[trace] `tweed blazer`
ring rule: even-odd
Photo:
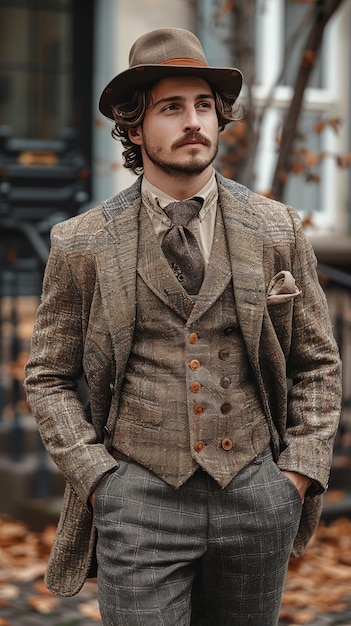
[[[52,231],[51,251],[44,278],[42,302],[38,310],[29,361],[26,367],[25,389],[45,446],[67,481],[62,511],[47,570],[46,581],[49,588],[58,595],[72,595],[78,592],[88,574],[94,549],[95,533],[89,495],[103,475],[118,465],[109,452],[116,420],[121,389],[132,342],[136,309],[136,272],[138,241],[138,217],[141,205],[140,178],[134,185],[87,212],[55,226]],[[254,193],[234,182],[217,175],[219,198],[228,241],[238,319],[270,430],[273,453],[280,468],[307,475],[319,485],[321,494],[327,487],[334,439],[339,419],[341,394],[340,362],[330,323],[326,300],[317,278],[315,256],[305,236],[300,219],[293,209]],[[321,495],[312,495],[305,500],[300,528],[293,547],[296,557],[302,553],[317,524],[321,508]],[[273,289],[281,275],[296,281],[297,291]],[[86,382],[88,403],[77,382],[83,377]]]

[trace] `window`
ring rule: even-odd
[[[209,62],[215,65],[237,65],[244,72],[244,79],[253,83],[253,101],[258,113],[264,111],[263,122],[258,130],[259,140],[254,167],[254,181],[250,185],[260,192],[270,192],[278,152],[276,137],[292,98],[299,58],[310,29],[312,14],[316,8],[316,3],[300,2],[293,0],[258,0],[240,4],[241,12],[240,18],[232,5],[216,0],[198,1],[198,33],[204,45]],[[312,214],[312,224],[318,231],[333,232],[345,232],[349,227],[347,211],[347,200],[349,193],[349,170],[338,168],[336,156],[350,152],[349,103],[351,90],[349,65],[350,47],[351,3],[343,3],[328,24],[324,32],[322,47],[305,92],[303,108],[298,124],[298,129],[303,136],[301,143],[312,153],[322,152],[326,155],[322,162],[310,172],[310,180],[316,181],[320,175],[320,182],[307,182],[303,173],[291,176],[286,186],[284,200],[297,208],[303,218]],[[329,128],[318,135],[313,131],[315,123],[328,118],[340,119],[341,123],[338,134]]]
[[[59,129],[72,125],[72,20],[71,16],[72,0],[16,0],[8,1],[0,0],[0,111],[1,123],[11,126],[13,135],[28,138],[52,138],[57,136]]]
[[[286,187],[284,201],[295,206],[302,216],[312,215],[312,224],[318,231],[343,232],[347,226],[347,211],[346,200],[349,172],[337,168],[336,155],[349,151],[348,129],[350,84],[348,62],[350,55],[349,28],[351,16],[350,5],[346,4],[332,18],[325,29],[322,48],[305,93],[304,108],[299,120],[298,129],[302,135],[301,144],[313,153],[323,152],[326,156],[320,165],[313,168],[313,173],[320,176],[320,182],[307,182],[303,174],[292,175]],[[272,96],[271,104],[266,115],[256,166],[256,190],[269,190],[276,159],[277,151],[274,138],[291,100],[297,65],[310,28],[310,12],[315,10],[314,4],[298,3],[287,0],[258,0],[256,15],[256,85],[254,91],[255,100],[258,106],[265,106],[268,95]],[[318,135],[313,131],[315,123],[328,118],[340,118],[341,130],[337,133],[329,129]],[[289,42],[293,44],[288,50],[286,65],[282,72],[285,49]]]

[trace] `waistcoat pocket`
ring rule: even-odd
[[[123,393],[118,419],[122,419],[134,423],[141,425],[146,428],[159,428],[163,420],[163,412],[159,405],[143,398],[137,397],[124,393]]]

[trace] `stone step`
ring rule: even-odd
[[[329,482],[328,492],[324,495],[322,517],[324,521],[329,522],[340,517],[346,517],[351,518],[351,448],[348,445],[335,448]],[[344,438],[346,440],[350,439],[347,432]]]
[[[351,467],[333,467],[331,471],[329,483],[329,489],[331,490],[333,489],[349,491],[351,492]]]
[[[338,518],[342,517],[351,518],[351,491],[346,491],[338,490],[328,490],[324,497],[323,503],[322,516],[322,520],[328,523]]]
[[[40,455],[28,454],[20,461],[14,461],[4,457],[0,458],[0,514],[5,513],[18,518],[23,508],[27,506],[27,503],[34,499],[45,499],[49,497],[61,497],[63,493],[65,481],[52,461],[44,453]]]
[[[31,414],[22,414],[15,418],[7,419],[3,418],[0,422],[0,453],[1,457],[5,456],[19,461],[25,454],[39,453],[42,448],[42,444],[37,425],[34,418]]]
[[[43,499],[38,498],[36,499],[31,499],[24,502],[22,507],[18,509],[18,515],[15,519],[25,522],[34,531],[41,532],[49,525],[57,525],[62,507],[62,497],[59,496],[55,497],[51,497]]]

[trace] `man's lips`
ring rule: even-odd
[[[187,140],[181,143],[180,146],[190,145],[194,145],[198,144],[202,145],[206,145],[206,143],[197,139],[192,139],[194,140]]]

